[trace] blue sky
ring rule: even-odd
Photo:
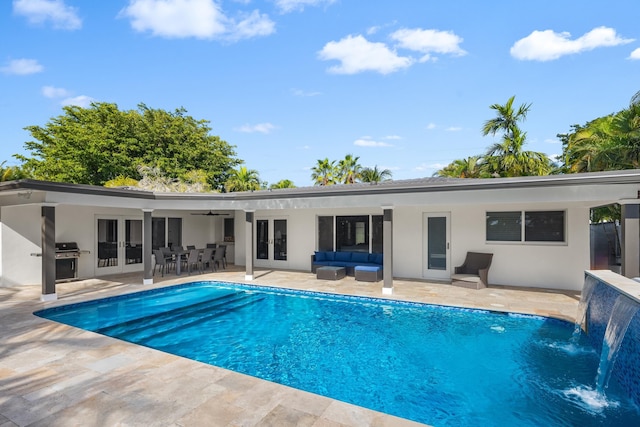
[[[553,155],[562,153],[556,134],[570,131],[570,127],[621,110],[640,88],[640,3],[636,0],[491,1],[369,0],[11,0],[0,4],[0,161],[17,164],[11,155],[24,152],[24,142],[31,139],[24,126],[43,125],[62,113],[63,104],[88,106],[91,101],[116,103],[121,110],[135,109],[139,103],[171,111],[183,106],[192,117],[209,121],[213,133],[236,147],[237,154],[268,183],[290,178],[298,186],[311,185],[310,168],[321,158],[340,160],[347,154],[359,155],[361,165],[391,169],[395,180],[429,176],[453,160],[483,153],[495,140],[481,135],[482,124],[495,115],[489,106],[516,95],[516,104],[533,104],[522,129],[527,132],[527,148]]]

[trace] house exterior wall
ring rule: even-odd
[[[394,208],[394,276],[399,278],[424,279],[424,238],[424,214],[449,212],[451,216],[450,226],[451,234],[450,274],[455,266],[462,264],[468,251],[487,252],[495,254],[489,275],[490,283],[498,285],[536,287],[555,289],[580,290],[582,286],[584,270],[589,269],[589,208],[576,205],[569,207],[563,203],[539,204],[519,204],[465,206],[401,207]],[[566,243],[499,243],[486,241],[485,221],[487,211],[517,211],[523,210],[565,210]],[[256,211],[256,217],[288,218],[288,269],[310,271],[310,256],[317,247],[317,217],[324,215],[332,216],[347,215],[382,215],[382,208],[351,208],[347,209],[308,209],[300,210],[288,209],[277,211]],[[241,239],[236,238],[236,264],[244,266],[244,232]]]
[[[6,206],[1,208],[2,226],[2,275],[0,280],[1,286],[13,286],[25,284],[40,284],[42,279],[42,258],[29,255],[33,253],[40,253],[42,237],[41,232],[41,209],[39,205],[21,205],[19,206]]]

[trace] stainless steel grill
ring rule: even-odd
[[[80,256],[81,252],[76,242],[56,242],[55,245],[56,271],[56,280],[71,279],[77,278],[77,260]]]

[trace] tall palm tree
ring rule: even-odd
[[[321,160],[317,160],[317,164],[311,169],[312,173],[311,177],[314,182],[314,185],[319,185],[323,186],[335,184],[336,180],[336,171],[335,161],[331,161],[327,158]]]
[[[388,169],[378,169],[377,165],[372,168],[367,167],[363,169],[360,174],[362,182],[378,182],[391,180],[392,176],[392,172]]]
[[[513,105],[516,96],[511,96],[505,105],[494,104],[489,107],[498,113],[495,118],[486,121],[483,127],[483,136],[494,135],[500,131],[503,132],[502,141],[494,144],[490,147],[484,157],[485,163],[491,176],[509,177],[531,175],[548,175],[553,169],[553,163],[544,153],[531,151],[523,151],[523,147],[526,141],[526,133],[519,128],[518,122],[525,119],[532,104],[522,104],[516,110]]]
[[[225,184],[225,188],[227,192],[252,191],[261,189],[261,182],[259,178],[259,174],[256,170],[248,169],[244,166],[240,166],[238,170],[233,170],[230,177]]]
[[[339,180],[346,184],[352,184],[358,181],[361,177],[362,166],[358,163],[359,157],[351,154],[347,154],[344,159],[339,161],[338,165],[339,175]]]
[[[494,136],[498,131],[503,131],[506,136],[510,137],[514,134],[514,130],[519,128],[518,123],[520,120],[524,120],[532,104],[521,104],[516,111],[513,106],[515,96],[510,97],[505,105],[495,104],[491,105],[490,108],[496,111],[497,116],[494,118],[486,121],[483,127],[483,136],[486,136],[490,134]]]

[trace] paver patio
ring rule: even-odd
[[[411,426],[420,424],[331,399],[183,358],[36,317],[31,313],[43,308],[198,280],[217,280],[244,283],[244,270],[231,266],[226,271],[196,276],[156,276],[154,286],[142,286],[142,274],[122,275],[57,284],[58,302],[40,303],[40,286],[28,286],[0,289],[0,427],[13,426],[206,426]],[[317,280],[314,274],[302,272],[257,270],[252,284],[439,304],[543,315],[574,321],[579,299],[578,293],[499,287],[474,290],[439,283],[394,280],[394,295],[381,295],[382,283],[356,282],[352,276],[336,281]]]

